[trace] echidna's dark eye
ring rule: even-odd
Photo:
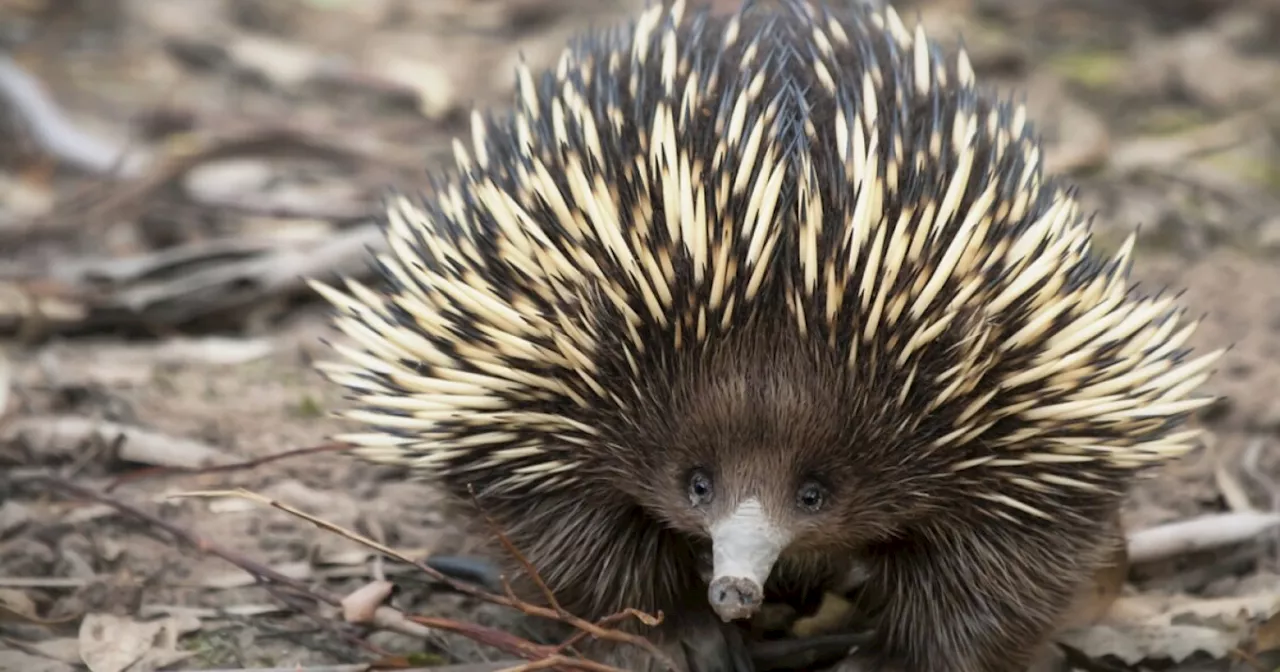
[[[803,483],[797,492],[796,497],[797,506],[803,510],[810,512],[818,512],[822,507],[826,498],[826,491],[821,485],[812,481]]]
[[[711,478],[703,469],[695,469],[690,474],[688,484],[688,494],[692,505],[696,507],[704,505],[711,501],[714,494],[714,490]]]

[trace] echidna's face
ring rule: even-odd
[[[727,349],[678,374],[670,396],[657,406],[662,415],[641,424],[654,430],[642,439],[653,449],[640,451],[654,460],[646,470],[662,475],[652,483],[641,484],[641,503],[670,525],[689,534],[712,540],[714,573],[709,595],[712,605],[725,620],[749,617],[761,603],[764,583],[781,557],[802,555],[847,557],[855,547],[893,530],[903,519],[902,500],[893,490],[896,479],[885,471],[886,460],[867,457],[880,449],[851,404],[847,377],[819,353],[774,344],[761,351],[747,345]]]

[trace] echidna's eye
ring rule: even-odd
[[[709,475],[703,469],[694,469],[690,474],[688,484],[688,494],[692,505],[696,507],[704,505],[710,502],[713,496],[714,492],[712,481]]]
[[[801,485],[796,495],[797,506],[803,510],[810,512],[818,512],[822,507],[826,498],[826,490],[819,484],[812,481],[808,481]]]

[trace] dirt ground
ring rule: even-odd
[[[226,559],[198,551],[156,525],[156,520],[338,597],[385,577],[402,584],[392,603],[422,613],[491,625],[534,639],[534,626],[502,609],[447,590],[351,541],[261,503],[233,497],[173,498],[173,493],[245,488],[359,532],[415,557],[470,548],[437,511],[430,487],[323,450],[238,470],[144,474],[147,468],[235,463],[324,444],[338,426],[326,413],[342,400],[309,366],[325,352],[326,312],[296,277],[362,268],[365,218],[387,186],[421,186],[423,171],[442,162],[470,107],[505,101],[518,53],[535,65],[549,64],[573,33],[587,25],[611,25],[643,0],[0,0],[0,193],[0,670],[303,669],[405,655],[399,662],[423,666],[506,657],[457,634],[425,638],[337,623],[341,610],[258,585]],[[1134,225],[1142,229],[1135,273],[1143,284],[1182,292],[1191,314],[1204,314],[1195,347],[1233,346],[1210,385],[1225,401],[1204,414],[1207,448],[1142,485],[1125,515],[1131,532],[1212,513],[1264,521],[1229,544],[1132,566],[1123,598],[1150,611],[1144,619],[1072,640],[1097,669],[1278,669],[1280,582],[1276,512],[1280,511],[1280,2],[1273,0],[924,0],[896,5],[949,45],[962,33],[980,76],[1027,100],[1053,170],[1071,175],[1096,217],[1099,245],[1112,248]],[[151,513],[151,522],[38,479],[49,475]]]

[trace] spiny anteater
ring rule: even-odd
[[[429,199],[396,195],[385,208],[388,252],[377,257],[381,286],[315,287],[340,310],[336,325],[354,341],[324,373],[351,393],[355,405],[343,415],[368,429],[345,437],[366,458],[410,467],[434,478],[474,516],[470,495],[538,569],[564,607],[589,619],[631,607],[666,615],[655,636],[696,670],[744,669],[728,620],[750,616],[768,592],[791,596],[836,586],[855,561],[870,572],[857,603],[877,626],[873,645],[854,655],[847,669],[996,672],[1024,669],[1110,541],[1104,530],[1142,468],[1188,452],[1197,436],[1180,423],[1209,400],[1192,396],[1221,351],[1193,358],[1184,344],[1194,331],[1171,296],[1140,297],[1127,281],[1133,237],[1109,260],[1092,256],[1089,227],[1072,190],[1041,174],[1041,150],[1023,107],[981,91],[964,50],[951,57],[889,10],[817,8],[795,0],[723,16],[654,4],[626,28],[585,36],[542,75],[520,66],[510,114],[473,117],[471,148],[456,144],[457,170],[433,181]]]

